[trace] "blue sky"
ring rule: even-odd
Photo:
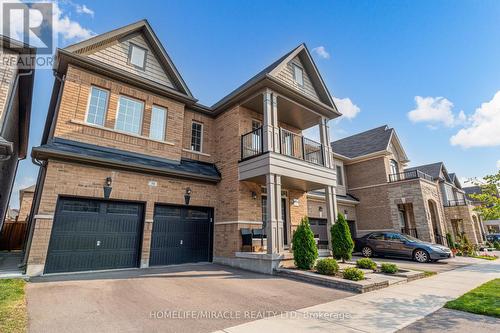
[[[99,1],[76,0],[58,2],[59,44],[65,46],[93,34],[99,34],[141,19],[147,18],[194,94],[202,103],[210,105],[279,57],[302,42],[307,44],[329,88],[348,117],[332,123],[333,138],[339,138],[385,124],[395,128],[413,165],[444,161],[448,169],[462,177],[479,177],[496,172],[500,166],[500,92],[500,62],[500,1],[214,1]],[[54,77],[49,70],[40,70],[36,74],[30,142],[31,146],[39,145]],[[29,159],[21,162],[15,190],[36,182],[37,169]],[[17,207],[17,194],[13,193],[12,207]]]

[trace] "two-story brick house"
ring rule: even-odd
[[[340,115],[305,45],[299,45],[211,107],[203,106],[197,102],[158,39],[145,20],[97,36],[58,51],[53,92],[41,145],[33,149],[32,155],[41,167],[33,206],[27,255],[27,275],[48,273],[152,266],[205,261],[219,262],[270,273],[287,251],[294,228],[307,213],[307,192],[321,189],[327,194],[323,212],[328,224],[333,223],[336,212],[335,169],[329,144],[327,121]],[[242,230],[263,230],[266,235],[265,246],[257,253],[242,253]],[[302,130],[318,125],[321,135],[320,143],[302,137]]]

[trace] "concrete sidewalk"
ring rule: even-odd
[[[494,261],[485,261],[478,264],[465,267],[401,285],[398,285],[381,290],[358,295],[339,300],[285,313],[281,315],[251,322],[225,329],[219,332],[233,333],[262,332],[280,333],[303,332],[395,332],[438,310],[448,301],[454,299],[488,281],[494,278],[500,278],[500,260]]]

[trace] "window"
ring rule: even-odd
[[[294,80],[298,85],[303,86],[303,72],[302,68],[296,65],[293,65],[293,68]]]
[[[395,160],[391,159],[390,162],[390,170],[391,174],[398,174],[399,172],[398,164]]]
[[[150,138],[157,140],[165,140],[165,131],[166,127],[167,113],[166,109],[157,106],[153,106],[152,109],[150,129]]]
[[[129,63],[134,66],[144,69],[145,65],[147,50],[143,48],[131,43],[130,45],[129,52]]]
[[[192,122],[192,129],[191,146],[191,150],[199,152],[203,151],[202,150],[202,143],[203,127],[202,123]]]
[[[336,167],[337,177],[337,184],[340,186],[344,186],[344,182],[342,170],[342,166],[337,165]]]
[[[139,135],[141,134],[142,120],[143,107],[143,103],[139,101],[131,99],[127,97],[121,96],[119,100],[119,106],[115,129]]]
[[[368,238],[370,239],[379,240],[384,240],[384,234],[382,233],[375,233],[371,234]]]
[[[106,111],[108,102],[108,92],[105,90],[96,87],[92,87],[90,97],[87,115],[86,122],[92,124],[104,126],[105,122]]]

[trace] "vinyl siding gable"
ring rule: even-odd
[[[320,101],[318,94],[314,87],[309,75],[306,70],[299,57],[297,56],[290,61],[283,65],[283,66],[274,76],[279,80],[296,90],[300,91],[302,93],[313,100]],[[303,72],[303,84],[302,86],[296,83],[294,79],[294,65],[302,68]]]

